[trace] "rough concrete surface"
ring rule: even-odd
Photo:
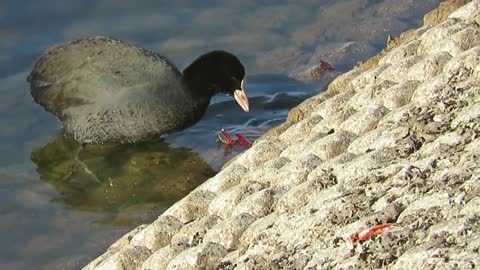
[[[292,110],[286,122],[263,136],[249,149],[227,164],[219,174],[210,179],[164,213],[152,224],[139,227],[121,239],[83,269],[378,269],[480,269],[480,137],[480,0],[474,0],[450,14],[446,20],[442,17],[438,24],[431,23],[411,32],[407,41],[399,42],[378,57],[374,65],[358,67],[337,78],[324,93],[310,99]],[[348,248],[346,239],[355,232],[383,223],[395,224],[377,237],[354,243],[355,250]]]

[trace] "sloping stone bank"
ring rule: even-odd
[[[371,62],[342,75],[330,84],[328,91],[311,98],[292,111],[285,123],[269,132],[222,170],[164,213],[152,224],[140,226],[117,241],[101,256],[90,263],[85,269],[346,269],[373,268],[404,269],[478,269],[480,265],[480,81],[480,0],[474,0],[450,14],[446,20],[434,26],[430,23],[409,33],[408,38],[396,41],[394,46]],[[345,239],[354,232],[382,223],[396,223],[393,227],[377,237],[363,242],[356,242],[354,251],[348,248]]]

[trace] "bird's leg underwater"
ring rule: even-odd
[[[94,181],[100,184],[101,182],[97,176],[88,168],[88,165],[83,162],[79,157],[80,152],[83,150],[85,145],[83,144],[79,144],[79,145],[75,151],[74,153],[73,160],[77,165],[78,163],[78,168],[79,168],[84,172],[92,177]]]

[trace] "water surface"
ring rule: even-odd
[[[285,119],[289,109],[322,90],[323,86],[334,77],[382,49],[388,34],[395,35],[406,29],[419,25],[423,14],[437,4],[439,0],[414,1],[406,0],[365,0],[235,1],[231,0],[215,1],[102,0],[26,1],[2,0],[0,4],[0,153],[0,237],[4,243],[0,248],[0,269],[77,269],[101,253],[118,237],[140,224],[152,221],[167,208],[216,172],[230,158],[243,149],[239,147],[228,149],[216,142],[216,135],[221,128],[240,133],[253,140]],[[167,56],[182,69],[199,55],[213,49],[223,49],[235,53],[246,66],[248,77],[247,89],[252,110],[244,114],[231,97],[216,96],[203,120],[187,130],[171,134],[155,142],[131,145],[80,146],[62,136],[60,122],[33,102],[25,79],[38,55],[49,46],[88,35],[106,35],[157,51]],[[318,80],[302,80],[301,72],[321,60],[333,64],[338,70]]]

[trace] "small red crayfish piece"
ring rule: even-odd
[[[234,146],[235,144],[239,144],[248,147],[249,147],[253,144],[250,141],[240,134],[236,134],[237,139],[233,139],[229,133],[223,129],[221,129],[221,133],[218,136],[218,140],[223,143],[230,147]]]
[[[333,71],[336,69],[333,66],[326,62],[322,61],[320,61],[320,66],[323,70],[328,71]]]
[[[387,223],[378,225],[356,232],[349,236],[346,240],[348,249],[353,252],[355,248],[355,242],[359,241],[362,242],[370,238],[372,238],[383,233],[387,230],[392,226],[395,225],[392,223]]]
[[[240,134],[236,134],[237,138],[237,142],[241,145],[243,145],[247,147],[251,147],[252,146],[252,142],[251,142],[242,135]]]
[[[218,136],[218,140],[223,143],[229,146],[233,146],[235,143],[234,139],[230,136],[230,134],[223,129],[221,129],[221,133]]]
[[[335,70],[335,68],[330,64],[326,62],[322,61],[320,61],[320,63],[314,66],[303,72],[303,77],[307,79],[319,79],[324,76],[326,72],[330,72]]]

